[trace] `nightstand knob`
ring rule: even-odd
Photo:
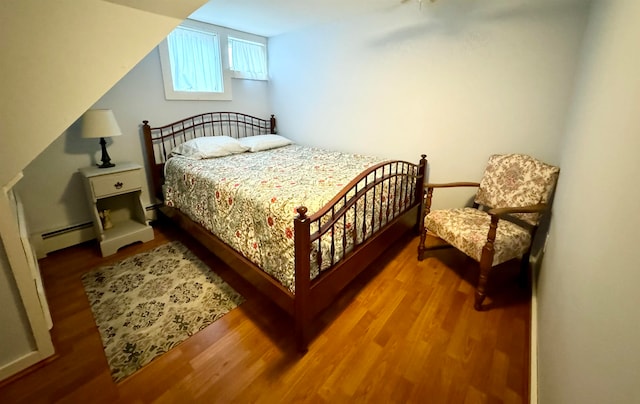
[[[114,187],[117,189],[121,189],[123,187],[123,183],[122,182],[118,182],[114,184]]]

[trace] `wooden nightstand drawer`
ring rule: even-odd
[[[140,170],[133,170],[113,174],[96,176],[91,178],[91,182],[93,193],[96,198],[101,198],[106,196],[129,192],[141,188],[140,174]]]

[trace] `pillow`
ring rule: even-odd
[[[292,141],[280,135],[269,134],[267,135],[261,135],[245,137],[238,140],[244,146],[251,152],[261,151],[281,147],[292,144]]]
[[[193,159],[204,159],[227,156],[232,154],[241,153],[247,151],[248,147],[240,144],[237,139],[227,136],[207,136],[198,138],[192,139],[175,147],[171,152],[172,154]]]

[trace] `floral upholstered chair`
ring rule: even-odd
[[[424,230],[421,235],[418,253],[419,261],[424,258],[426,234],[430,231],[480,264],[480,273],[475,296],[475,309],[480,311],[486,294],[485,290],[490,269],[499,264],[518,257],[522,259],[521,275],[525,276],[527,272],[532,243],[542,215],[547,211],[559,173],[559,168],[539,161],[529,156],[520,154],[491,155],[480,183],[464,182],[425,185],[425,203]],[[431,210],[431,204],[434,188],[460,187],[458,186],[474,187],[478,188],[472,207],[441,210]]]

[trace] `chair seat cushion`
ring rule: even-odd
[[[477,261],[481,260],[482,250],[486,242],[491,220],[490,215],[483,211],[471,208],[462,208],[460,209],[432,210],[425,218],[425,225],[428,230]],[[502,263],[514,258],[521,257],[528,249],[531,242],[531,236],[529,231],[507,220],[499,220],[494,247],[495,251],[492,266]]]

